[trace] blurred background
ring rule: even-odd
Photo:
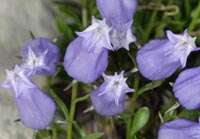
[[[20,59],[15,56],[20,56],[22,46],[30,39],[29,31],[31,30],[35,36],[42,37],[42,36],[51,39],[56,35],[55,17],[56,15],[55,6],[48,0],[5,0],[0,0],[0,18],[1,16],[0,25],[0,81],[3,82],[6,76],[5,69],[11,69],[16,63],[20,63]],[[11,92],[5,89],[0,89],[0,139],[32,139],[33,130],[26,128],[19,122],[14,122],[14,120],[19,119],[18,114]],[[41,78],[39,81],[42,82]]]

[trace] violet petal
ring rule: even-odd
[[[94,82],[97,78],[101,76],[101,75],[105,70],[108,64],[108,50],[104,48],[95,50],[96,51],[91,52],[87,51],[89,50],[84,48],[86,47],[83,42],[85,40],[81,37],[78,37],[78,38],[71,42],[66,51],[65,57],[64,60],[64,65],[65,69],[69,75],[75,79],[75,80],[80,81],[85,83],[89,83]]]
[[[122,71],[119,75],[115,74],[114,76],[108,76],[104,74],[103,75],[105,82],[96,89],[92,91],[91,96],[92,103],[94,107],[95,110],[100,114],[105,116],[109,116],[119,114],[123,112],[124,108],[125,94],[129,92],[133,92],[135,90],[130,88],[129,88],[127,84],[126,83],[126,78],[123,77],[124,71]]]
[[[34,74],[47,75],[51,75],[55,73],[57,66],[57,64],[60,58],[60,51],[57,46],[48,40],[44,38],[38,38],[34,40],[32,40],[30,41],[25,44],[22,50],[23,62],[24,62],[21,66],[21,67],[32,70],[33,75]]]
[[[52,121],[54,117],[56,107],[54,101],[37,87],[33,88],[24,87],[21,91],[22,91],[22,93],[19,98],[15,98],[16,104],[19,111],[20,119],[23,124],[28,127],[34,129],[43,129],[47,127]]]
[[[153,40],[144,45],[138,52],[137,54],[136,61],[137,59],[138,68],[141,74],[145,77],[151,80],[158,80],[169,77],[170,76],[175,72],[177,68],[181,66],[180,61],[179,63],[179,58],[173,55],[168,54],[168,53],[173,47],[171,43],[166,39],[167,40]]]
[[[35,85],[27,74],[26,70],[16,65],[14,69],[12,70],[6,70],[7,74],[7,76],[6,81],[2,84],[0,86],[2,88],[9,88],[12,92],[16,102],[20,117],[21,122],[26,126],[30,128],[37,129],[43,129],[47,127],[51,122],[53,119],[55,113],[55,109],[56,109],[54,101],[48,96],[44,93]]]
[[[118,28],[118,27],[123,25],[125,23],[130,22],[128,21],[132,20],[134,14],[136,10],[137,5],[137,1],[135,0],[102,0],[96,0],[97,6],[98,10],[99,9],[101,16],[107,19],[109,25],[111,25]],[[113,6],[110,6],[111,5]]]
[[[175,120],[168,122],[161,126],[158,133],[158,139],[195,139],[199,137],[200,135],[200,124],[196,122],[194,122],[184,119],[175,119]]]
[[[137,58],[138,67],[142,75],[147,78],[151,80],[158,80],[166,78],[170,76],[175,72],[178,67],[180,67],[184,68],[186,65],[187,58],[192,51],[196,51],[200,49],[196,47],[195,42],[196,37],[192,38],[187,32],[187,30],[186,29],[183,35],[180,35],[174,34],[170,31],[167,31],[167,35],[168,39],[162,40],[156,39],[149,42],[144,45],[144,47],[139,50],[137,54]]]
[[[186,108],[186,109],[193,110],[199,108],[200,108],[200,88],[199,83],[200,85],[200,67],[198,67],[194,68],[185,70],[179,74],[178,78],[177,78],[173,87],[173,90],[175,94],[175,97],[179,100],[180,104]]]

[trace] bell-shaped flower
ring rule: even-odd
[[[124,108],[125,94],[129,92],[133,92],[135,90],[130,88],[129,88],[127,84],[126,83],[127,78],[125,78],[123,77],[124,71],[120,71],[122,72],[118,75],[117,76],[116,72],[114,76],[108,76],[104,74],[103,75],[104,80],[105,80],[103,84],[102,84],[96,89],[92,91],[91,95],[91,99],[94,109],[100,114],[105,116],[109,116],[119,114],[123,112]]]
[[[88,51],[93,51],[93,49],[100,49],[105,48],[109,50],[113,50],[113,47],[112,47],[110,42],[109,35],[111,29],[106,23],[106,19],[101,20],[103,21],[96,19],[93,15],[92,20],[92,25],[91,25],[84,30],[85,31],[80,32],[76,32],[78,36],[84,38],[83,43],[85,47],[85,49],[88,49]]]
[[[27,75],[27,71],[22,68],[18,66],[14,66],[16,67],[12,70],[6,70],[7,76],[7,77],[4,83],[0,85],[1,88],[9,88],[12,92],[18,109],[21,122],[27,127],[34,129],[43,129],[47,127],[50,124],[54,117],[56,107],[54,101],[37,87],[30,79]]]
[[[33,75],[37,74],[44,75],[51,75],[55,73],[57,66],[58,61],[59,63],[60,56],[60,52],[58,47],[54,44],[48,40],[44,38],[39,38],[32,40],[25,44],[22,50],[23,62],[24,63],[20,66],[28,70],[30,70],[30,73]]]
[[[136,10],[137,6],[137,0],[103,0],[96,0],[97,7],[100,13],[103,18],[106,18],[107,22],[110,26],[113,26],[118,27],[129,22],[133,19],[133,16]]]
[[[175,119],[175,120],[168,122],[162,125],[159,130],[158,135],[158,139],[199,139],[200,137],[200,123],[198,122],[194,122],[189,120],[183,119]]]
[[[185,70],[179,74],[179,75],[174,84],[173,89],[175,96],[178,100],[182,106],[183,106],[187,109],[192,110],[200,108],[200,73],[200,67],[198,67],[194,68]]]
[[[67,48],[64,60],[64,66],[69,76],[73,77],[75,80],[80,81],[86,83],[90,83],[95,81],[105,70],[108,64],[108,49],[112,49],[112,47],[109,40],[109,34],[110,28],[106,25],[105,20],[101,21],[94,18],[93,17],[92,25],[88,27],[85,31],[77,33],[79,37],[72,41]]]
[[[136,41],[136,37],[132,34],[131,28],[132,24],[132,19],[131,21],[123,25],[119,28],[112,28],[110,36],[110,39],[113,46],[114,51],[116,51],[121,48],[123,47],[124,48],[129,51],[129,44]]]
[[[196,51],[200,49],[196,47],[195,42],[196,37],[192,38],[188,33],[186,29],[183,35],[180,35],[174,34],[170,31],[167,31],[167,35],[168,39],[159,39],[153,40],[147,43],[138,51],[136,59],[138,66],[139,71],[140,71],[143,76],[151,80],[158,80],[166,78],[170,76],[180,67],[184,68],[185,67],[188,55],[193,51]]]
[[[100,49],[102,50],[92,51],[87,51],[89,50],[84,48],[86,47],[83,42],[85,40],[81,37],[79,37],[70,43],[70,44],[67,49],[64,60],[64,65],[65,69],[69,76],[73,77],[75,80],[80,81],[86,83],[91,83],[95,81],[96,79],[100,77],[107,67],[108,63],[108,50],[104,48]]]
[[[136,39],[134,35],[133,35],[131,31],[132,30],[131,28],[133,21],[133,16],[136,10],[137,6],[137,0],[96,0],[97,6],[99,10],[102,17],[105,18],[106,18],[107,23],[111,28],[112,26],[112,30],[110,34],[110,39],[112,44],[115,51],[123,47],[128,50],[129,50],[129,44],[136,41]]]

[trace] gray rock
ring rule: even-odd
[[[56,33],[56,28],[54,20],[55,18],[55,14],[53,6],[49,0],[6,0],[0,0],[0,59],[0,82],[4,81],[6,76],[5,73],[5,69],[9,69],[16,64],[22,62],[15,56],[20,56],[20,50],[24,43],[30,40],[29,31],[30,29],[37,37],[41,36],[53,39]],[[12,122],[19,118],[17,110],[12,95],[8,90],[4,89],[0,89],[0,139],[32,139],[33,130],[25,127],[19,122]]]

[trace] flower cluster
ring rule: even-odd
[[[167,31],[167,35],[168,39],[159,39],[153,40],[144,45],[137,53],[137,62],[139,70],[143,76],[151,80],[158,80],[166,78],[170,76],[180,67],[184,68],[186,65],[187,58],[192,51],[196,51],[200,50],[195,44],[196,37],[192,38],[188,33],[186,29],[183,35],[174,34],[170,31]],[[182,106],[190,110],[194,110],[200,108],[200,93],[199,95],[200,90],[199,86],[200,82],[200,67],[195,67],[197,68],[187,69],[180,73],[173,86],[173,91],[176,97],[179,101]],[[179,138],[184,139],[195,138],[199,138],[199,133],[196,129],[200,129],[199,123],[192,122],[184,119],[177,119],[165,124],[160,128],[159,133],[159,139],[172,139]]]
[[[129,49],[129,44],[137,40],[130,30],[133,22],[133,18],[137,5],[137,0],[124,0],[126,1],[116,0],[109,1],[103,0],[97,0],[97,6],[103,19],[104,20],[99,20],[92,16],[92,24],[83,31],[75,33],[79,36],[71,42],[67,48],[64,60],[64,67],[68,74],[76,80],[86,83],[92,83],[103,74],[105,82],[91,93],[91,100],[96,111],[102,115],[115,115],[123,112],[124,106],[125,94],[134,91],[134,89],[129,88],[124,77],[124,70],[119,75],[115,74],[114,76],[108,76],[104,74],[108,64],[108,50],[115,51],[121,48]],[[60,56],[59,48],[45,38],[37,38],[37,39],[30,41],[23,46],[22,53],[23,63],[15,66],[12,70],[6,70],[7,76],[6,81],[0,85],[1,88],[9,88],[13,93],[19,113],[21,122],[27,127],[35,129],[44,129],[50,124],[53,119],[56,107],[54,101],[41,90],[31,79],[37,75],[51,75],[55,73]],[[110,4],[112,4],[112,9],[110,9]]]
[[[30,128],[37,129],[43,129],[47,127],[51,122],[53,120],[56,107],[54,101],[35,84],[32,80],[33,77],[37,75],[50,75],[54,74],[57,66],[57,62],[59,61],[60,57],[60,52],[56,45],[55,45],[48,40],[44,38],[38,38],[28,42],[28,43],[23,46],[22,53],[23,63],[15,66],[12,70],[6,70],[7,77],[4,83],[0,84],[0,88],[9,88],[12,92],[19,112],[20,120],[24,125]]]
[[[99,20],[92,16],[92,24],[82,32],[77,32],[78,37],[70,43],[67,48],[64,60],[64,66],[66,71],[68,75],[79,81],[86,83],[90,83],[94,82],[98,78],[99,78],[106,69],[108,64],[108,50],[115,51],[123,47],[129,51],[129,44],[137,40],[131,31],[131,27],[133,20],[133,16],[136,9],[137,4],[137,0],[127,0],[123,1],[119,0],[113,0],[109,1],[105,0],[97,0],[97,6],[103,19],[104,20]],[[112,5],[112,9],[110,6],[108,5]]]
[[[133,92],[134,90],[129,88],[125,81],[127,80],[123,76],[123,71],[118,75],[111,76],[107,76],[102,73],[106,70],[108,63],[108,50],[115,51],[121,48],[129,49],[129,44],[137,40],[131,31],[131,27],[133,22],[133,16],[136,10],[137,4],[137,0],[108,0],[97,0],[96,3],[101,15],[103,18],[103,20],[99,20],[92,16],[92,24],[83,31],[75,33],[79,36],[71,42],[67,48],[66,53],[64,59],[64,65],[65,69],[69,76],[73,77],[75,80],[80,81],[84,83],[92,83],[103,74],[105,80],[105,82],[98,88],[91,92],[91,97],[92,103],[95,109],[99,114],[104,115],[115,115],[123,112],[125,95],[128,92]],[[108,6],[112,4],[112,8]]]
[[[105,74],[108,63],[109,51],[117,51],[121,48],[125,48],[128,52],[130,43],[135,42],[136,38],[132,33],[132,28],[133,18],[137,5],[137,0],[96,0],[97,7],[103,20],[96,19],[93,15],[91,25],[81,32],[76,32],[77,37],[70,43],[66,50],[64,58],[64,66],[65,70],[69,76],[76,80],[87,84],[96,81],[102,75],[105,81],[91,92],[90,97],[93,106],[97,113],[104,116],[110,116],[119,114],[123,112],[126,93],[136,91],[129,87],[124,76],[124,70],[111,76]],[[7,77],[4,83],[0,84],[0,88],[7,88],[11,90],[15,99],[21,122],[27,127],[35,129],[44,129],[50,124],[54,117],[56,106],[53,100],[34,83],[33,78],[38,75],[54,75],[61,55],[57,46],[45,38],[37,38],[26,43],[22,50],[22,56],[23,62],[10,70],[6,70]],[[137,52],[136,61],[139,72],[148,79],[153,81],[168,78],[179,68],[186,68],[187,59],[191,52],[200,50],[195,43],[196,37],[191,37],[186,28],[183,34],[175,34],[168,29],[166,32],[167,39],[155,39],[148,42]],[[186,69],[180,73],[173,86],[173,91],[175,96],[183,107],[189,110],[194,110],[200,108],[200,86],[200,67]],[[199,123],[179,118],[169,122],[165,123],[159,128],[158,139],[173,139],[177,138],[184,139],[191,139],[200,138],[200,127]],[[136,115],[127,125],[131,127],[134,122]],[[71,120],[68,125],[73,124],[73,116]]]

